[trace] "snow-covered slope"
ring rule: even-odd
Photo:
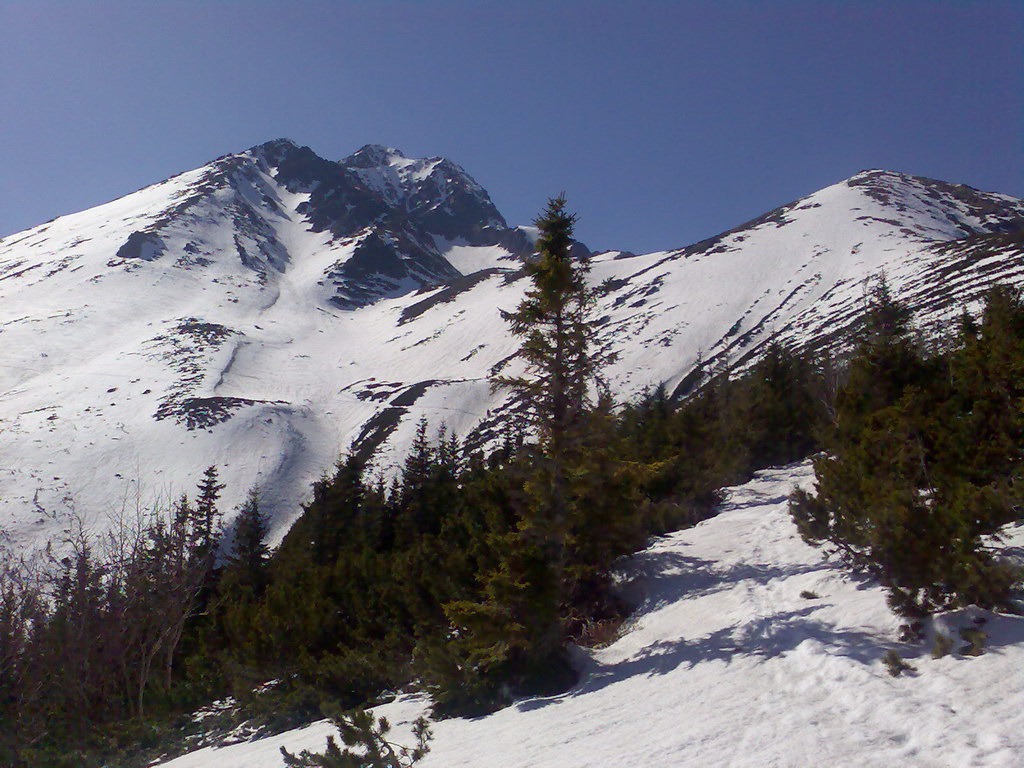
[[[1024,617],[971,610],[940,615],[932,628],[957,638],[957,630],[980,621],[989,638],[984,655],[931,658],[929,643],[901,644],[897,619],[886,608],[884,590],[867,580],[855,578],[800,541],[787,513],[786,497],[795,485],[807,486],[813,478],[808,464],[760,473],[752,482],[730,490],[720,514],[690,529],[663,537],[626,565],[627,589],[640,605],[619,639],[604,649],[579,655],[584,674],[575,689],[555,697],[529,699],[484,718],[435,722],[431,753],[419,764],[426,768],[605,768],[621,766],[768,768],[886,768],[943,768],[954,765],[981,768],[1018,768],[1024,749],[1024,674]],[[324,722],[264,740],[198,751],[164,764],[164,768],[274,768],[284,765],[278,748],[322,750],[331,726]],[[377,709],[395,725],[396,741],[408,743],[409,724],[426,710],[422,699],[406,696]],[[917,670],[895,679],[885,669],[881,657],[893,648]],[[1024,559],[1024,528],[1011,530],[1006,551]]]
[[[488,376],[514,370],[516,345],[498,311],[515,307],[527,283],[518,267],[531,248],[532,230],[508,227],[483,189],[455,164],[439,158],[413,160],[392,149],[371,145],[338,162],[327,161],[287,140],[277,140],[219,160],[112,202],[0,240],[0,525],[17,543],[42,542],[60,529],[45,512],[73,507],[99,528],[111,512],[189,491],[205,467],[216,463],[227,486],[223,506],[231,508],[253,484],[260,488],[278,538],[288,528],[312,482],[351,444],[386,467],[401,457],[421,416],[481,442],[498,433],[506,403],[489,389]],[[677,251],[640,255],[611,251],[593,255],[592,279],[603,288],[597,323],[620,357],[609,372],[614,391],[624,399],[660,381],[681,392],[694,384],[697,366],[742,365],[776,333],[808,347],[836,344],[862,304],[864,278],[884,269],[894,287],[922,310],[919,321],[934,327],[997,280],[1020,281],[1024,247],[1014,232],[1024,225],[1024,201],[887,171],[869,170],[712,239]]]

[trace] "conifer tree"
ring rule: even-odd
[[[267,530],[266,521],[260,509],[260,499],[258,490],[254,486],[248,493],[247,497],[240,510],[235,526],[233,548],[228,560],[226,579],[230,578],[232,582],[251,590],[255,597],[260,597],[266,584],[267,574],[267,562],[270,551],[265,541]]]
[[[525,625],[530,637],[524,641],[528,655],[544,661],[560,650],[565,632],[560,611],[571,587],[567,571],[569,538],[571,531],[570,467],[586,446],[585,418],[601,385],[600,370],[612,357],[602,349],[592,317],[597,292],[587,284],[588,262],[572,258],[572,237],[576,216],[567,211],[564,195],[551,199],[535,225],[539,228],[538,255],[524,267],[532,283],[516,310],[505,315],[513,335],[522,340],[518,355],[526,367],[525,377],[495,379],[495,386],[510,388],[523,402],[541,441],[533,460],[535,470],[525,483],[533,498],[522,510],[523,516],[511,543],[521,573],[498,574],[492,599],[506,598],[520,604],[523,615],[511,617],[515,625]]]
[[[422,649],[430,669],[426,674],[439,711],[485,711],[518,692],[562,690],[573,678],[564,651],[576,583],[594,574],[574,558],[575,534],[586,531],[583,497],[609,499],[580,478],[600,479],[588,473],[600,446],[588,441],[588,418],[595,394],[601,392],[600,370],[611,358],[600,345],[592,315],[596,294],[586,281],[589,265],[572,257],[574,215],[567,212],[565,197],[551,199],[536,223],[540,231],[537,255],[523,267],[531,281],[517,309],[504,315],[521,346],[518,355],[525,368],[524,376],[495,378],[494,388],[509,388],[522,405],[539,442],[522,450],[504,472],[522,491],[507,497],[509,522],[490,534],[491,548],[498,558],[484,578],[482,594],[477,598],[451,601],[444,606],[445,615],[458,630],[446,645]],[[585,550],[594,554],[604,549],[594,545]]]
[[[526,404],[528,413],[548,453],[557,457],[569,447],[573,427],[590,406],[601,368],[611,360],[611,355],[604,350],[598,338],[592,315],[597,293],[586,282],[590,264],[572,257],[572,237],[576,216],[567,212],[565,198],[561,196],[550,200],[543,214],[534,222],[540,231],[536,258],[526,263],[523,269],[532,282],[524,298],[513,312],[503,314],[513,335],[522,340],[517,357],[525,363],[526,375],[519,377],[498,377],[493,381],[496,388],[508,387]]]
[[[816,493],[795,492],[790,508],[800,533],[811,543],[830,542],[849,564],[874,572],[888,589],[891,606],[899,613],[914,615],[971,603],[992,607],[1003,601],[1015,577],[1011,570],[995,561],[981,539],[1017,514],[1012,491],[1020,466],[1019,433],[1019,394],[1013,391],[1024,360],[1024,313],[1005,303],[1006,296],[996,293],[980,332],[964,322],[963,346],[950,357],[923,358],[910,338],[907,312],[882,283],[875,291],[865,335],[851,361],[848,381],[837,397],[836,426],[827,442],[828,454],[815,459]]]
[[[322,753],[313,753],[306,749],[296,756],[281,746],[282,757],[287,768],[409,768],[423,758],[430,750],[428,743],[432,735],[427,720],[421,716],[413,723],[413,735],[416,740],[416,746],[412,747],[400,745],[388,740],[390,725],[385,717],[377,718],[370,712],[360,710],[344,715],[336,715],[331,718],[333,723],[338,729],[346,748],[339,747],[333,736],[328,736],[326,750]]]
[[[301,528],[296,532],[298,538],[311,538],[313,559],[318,565],[332,562],[346,545],[365,537],[364,508],[367,500],[368,492],[364,478],[364,464],[355,454],[350,454],[338,463],[334,477],[317,484],[314,490],[314,501],[306,512],[312,523],[312,530]],[[286,542],[295,537],[288,535]]]
[[[200,559],[211,557],[215,550],[217,539],[219,535],[218,527],[220,514],[217,508],[217,502],[225,486],[218,482],[218,468],[214,465],[210,465],[204,472],[203,477],[198,486],[195,507],[193,511],[194,518],[193,535],[196,557]]]
[[[393,499],[396,509],[396,530],[399,546],[407,547],[422,533],[435,530],[436,510],[432,509],[431,488],[435,461],[434,450],[427,436],[428,423],[425,417],[418,422],[415,438],[404,461],[398,492]]]
[[[814,391],[815,373],[809,360],[777,340],[772,340],[761,359],[752,368],[743,384],[745,402],[742,411],[746,429],[745,441],[749,444],[749,471],[769,466],[789,463],[803,458],[812,452],[816,445],[815,432],[823,420],[822,408]],[[734,432],[744,432],[735,427]]]

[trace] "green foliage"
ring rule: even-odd
[[[988,635],[984,631],[977,627],[964,627],[959,630],[959,637],[967,643],[959,649],[960,655],[979,656],[984,653],[985,644],[988,639]]]
[[[572,235],[576,216],[567,212],[565,198],[561,196],[550,200],[543,214],[533,223],[539,228],[538,256],[524,265],[524,270],[531,281],[524,298],[514,312],[504,314],[512,334],[521,340],[517,357],[525,364],[527,374],[521,377],[498,377],[493,381],[496,387],[510,388],[528,407],[528,412],[547,452],[555,456],[565,449],[572,428],[592,403],[601,368],[612,359],[598,339],[592,315],[597,292],[587,285],[589,263],[572,257]]]
[[[916,671],[914,667],[904,660],[895,649],[890,649],[883,657],[882,661],[888,672],[892,677],[897,677],[904,673]]]
[[[127,742],[141,749],[173,714],[195,702],[196,687],[182,663],[189,647],[196,647],[203,622],[199,609],[204,590],[213,589],[212,564],[217,532],[205,523],[215,519],[216,470],[207,473],[211,495],[197,508],[185,497],[172,510],[119,518],[104,537],[89,536],[77,518],[69,517],[66,539],[44,557],[26,563],[7,556],[0,568],[0,718],[4,723],[0,752],[9,765],[101,765],[119,755]]]
[[[267,566],[270,550],[265,541],[268,532],[266,520],[260,510],[259,494],[256,488],[251,488],[239,512],[234,527],[233,546],[228,556],[223,579],[230,582],[233,588],[250,590],[254,596],[259,597],[265,588],[267,580]],[[225,592],[225,586],[222,582],[221,591]]]
[[[216,504],[225,485],[218,482],[218,468],[212,465],[206,469],[197,489],[197,495],[191,523],[194,550],[196,558],[208,558],[215,551],[219,535],[220,514]]]
[[[641,486],[646,502],[644,510],[647,531],[662,532],[696,522],[709,515],[718,502],[717,488],[746,480],[755,469],[785,464],[805,457],[819,446],[818,435],[829,418],[827,407],[829,398],[823,371],[808,358],[779,343],[771,343],[764,358],[750,367],[745,375],[731,379],[719,376],[681,404],[673,404],[662,386],[622,410],[618,430],[625,440],[623,455],[648,469]]]
[[[426,719],[421,717],[414,723],[413,734],[416,741],[416,747],[401,746],[386,740],[391,726],[385,718],[378,718],[363,709],[346,714],[332,717],[332,721],[339,731],[346,748],[341,750],[333,736],[328,737],[326,750],[322,753],[313,753],[305,749],[297,756],[280,747],[285,764],[291,768],[408,768],[421,760],[429,751],[428,743],[431,733]]]
[[[497,377],[493,385],[510,389],[523,404],[540,441],[524,449],[505,471],[504,509],[490,517],[499,524],[484,535],[491,555],[483,560],[479,589],[442,604],[447,628],[426,637],[417,646],[418,666],[440,712],[470,714],[492,709],[525,692],[553,692],[569,685],[576,678],[567,661],[566,642],[589,622],[619,609],[611,596],[609,574],[614,559],[639,547],[646,533],[633,510],[642,502],[636,472],[616,454],[618,438],[610,402],[593,403],[602,390],[600,370],[611,359],[599,343],[592,315],[596,292],[587,285],[588,264],[571,256],[574,216],[566,212],[564,197],[553,198],[536,223],[540,231],[537,257],[524,267],[532,282],[518,308],[505,316],[520,345],[518,356],[527,369],[525,377]]]
[[[947,635],[940,632],[936,632],[931,653],[933,659],[943,658],[951,653],[953,646],[953,639]]]
[[[816,493],[796,492],[791,501],[792,516],[803,537],[811,543],[828,542],[851,566],[872,572],[888,587],[890,604],[897,613],[914,616],[971,603],[990,607],[1003,603],[1019,574],[993,557],[983,540],[1019,514],[1022,430],[1020,368],[1024,363],[1024,311],[1016,294],[1001,288],[991,294],[979,329],[963,322],[960,346],[945,356],[926,356],[912,340],[907,312],[881,283],[874,291],[862,339],[849,365],[849,378],[837,397],[836,422],[826,442],[827,454],[815,459]]]

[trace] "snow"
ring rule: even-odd
[[[491,371],[517,372],[509,359],[518,347],[499,311],[515,308],[527,284],[502,248],[436,242],[463,274],[498,268],[462,290],[405,291],[352,311],[331,304],[330,270],[350,257],[355,242],[312,232],[300,208],[310,195],[291,193],[244,152],[109,203],[0,240],[0,526],[16,546],[37,546],[59,534],[61,526],[42,511],[77,508],[98,531],[131,500],[146,506],[192,490],[205,467],[216,463],[226,486],[221,506],[228,514],[254,485],[260,489],[276,543],[294,520],[315,479],[332,465],[375,415],[390,407],[402,420],[382,445],[377,464],[385,474],[399,463],[421,417],[464,434],[503,405],[505,394],[489,391]],[[896,174],[884,178],[893,200],[885,204],[843,181],[794,203],[779,217],[726,235],[715,246],[594,260],[592,282],[613,281],[597,308],[602,336],[620,356],[607,372],[614,392],[625,401],[650,385],[682,383],[698,363],[732,365],[755,352],[776,333],[798,345],[823,345],[851,322],[862,306],[865,278],[884,269],[895,291],[926,309],[917,319],[928,327],[953,317],[995,280],[1024,281],[1024,257],[1011,253],[947,271],[954,258],[933,246],[961,234],[951,221],[976,221],[977,215],[952,197],[937,200],[915,179]],[[171,417],[157,420],[158,408],[190,398],[239,398],[228,419],[191,430]],[[447,161],[389,157],[389,164],[370,170],[397,183],[410,174],[447,172]],[[164,251],[151,261],[115,257],[130,234],[153,226]],[[224,329],[217,343],[205,343],[181,330],[190,323],[215,324]],[[988,198],[1024,214],[1024,202],[987,194]]]
[[[381,156],[382,164],[371,168],[356,168],[352,169],[369,188],[383,195],[393,204],[404,203],[410,195],[408,191],[410,187],[414,188],[431,177],[435,171],[443,162],[441,158],[414,159],[405,157],[398,149],[383,147],[373,147],[375,151]]]
[[[539,238],[540,232],[538,227],[530,225],[520,225],[515,228],[525,233],[529,239],[531,243],[535,243]]]
[[[442,238],[435,236],[434,240],[439,248],[444,254],[446,260],[450,263],[465,276],[484,269],[495,268],[511,269],[518,264],[510,259],[509,251],[500,246],[476,246],[467,244],[463,241],[448,241]]]
[[[728,766],[732,768],[857,768],[974,766],[978,768],[1019,768],[1024,750],[1024,674],[1024,617],[970,609],[938,617],[936,625],[950,634],[982,617],[989,640],[984,655],[931,658],[928,644],[900,644],[897,619],[887,610],[883,589],[866,579],[855,577],[800,540],[787,514],[786,497],[795,486],[809,487],[814,477],[808,463],[759,473],[750,483],[731,489],[719,515],[693,528],[662,537],[623,566],[624,589],[639,605],[620,638],[605,649],[577,654],[584,674],[576,687],[562,695],[524,700],[487,717],[438,721],[424,768],[540,768],[606,768],[610,766]],[[322,750],[331,725],[322,722],[260,741],[198,751],[163,764],[163,768],[277,768],[283,765],[278,748]],[[398,742],[407,736],[411,722],[426,710],[423,699],[409,695],[376,709],[393,723]],[[880,659],[893,648],[917,669],[910,675],[891,678]],[[1007,545],[1020,556],[1024,525],[1010,530]]]

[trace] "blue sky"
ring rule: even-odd
[[[510,223],[529,223],[550,196],[564,190],[579,216],[578,236],[592,247],[643,251],[684,246],[869,167],[885,167],[1024,197],[1024,2],[785,2],[488,2],[226,2],[64,2],[0,0],[0,200],[0,236],[106,201],[228,153],[283,135],[337,159],[370,142],[398,147],[411,156],[444,155],[458,162],[485,187]]]

